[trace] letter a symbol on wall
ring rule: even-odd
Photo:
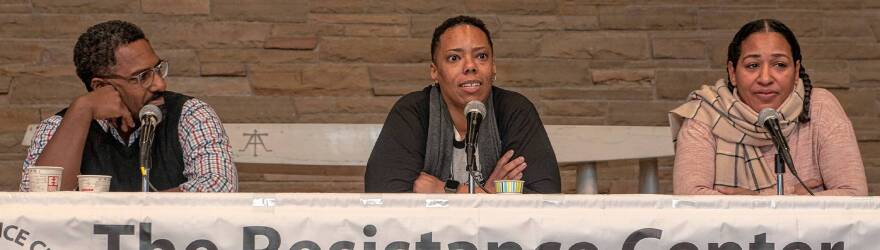
[[[239,150],[239,152],[243,152],[249,148],[252,144],[254,146],[253,151],[253,156],[257,158],[257,146],[262,146],[265,151],[268,152],[272,152],[272,150],[268,149],[264,143],[262,137],[263,136],[268,136],[268,133],[260,133],[255,129],[253,133],[243,133],[244,136],[250,136],[247,143],[243,149]]]

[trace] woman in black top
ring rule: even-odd
[[[435,83],[422,90],[404,95],[394,106],[388,116],[368,162],[365,177],[365,192],[415,192],[419,193],[466,192],[465,160],[462,142],[467,133],[466,119],[463,111],[466,104],[475,100],[485,103],[486,114],[479,128],[477,150],[478,181],[489,192],[494,192],[494,180],[525,180],[524,193],[559,193],[561,189],[559,171],[554,152],[534,105],[520,94],[492,86],[495,76],[494,58],[491,37],[483,22],[473,17],[459,16],[447,20],[435,30],[431,48],[432,57],[431,76]]]

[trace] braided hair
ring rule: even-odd
[[[810,78],[806,72],[802,58],[800,46],[793,32],[784,24],[778,20],[772,19],[760,19],[745,24],[735,35],[728,48],[728,56],[727,60],[735,68],[741,55],[741,50],[742,42],[749,36],[754,33],[761,32],[775,32],[782,35],[791,47],[793,60],[800,63],[799,76],[802,80],[804,85],[804,97],[803,110],[798,118],[801,123],[810,122],[810,98],[812,90],[812,86]],[[736,87],[730,82],[730,76],[728,76],[728,88],[732,93]]]

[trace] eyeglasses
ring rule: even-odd
[[[130,77],[125,77],[117,75],[112,75],[100,76],[98,77],[105,78],[126,80],[130,82],[134,81],[143,87],[146,88],[150,86],[154,80],[154,75],[157,74],[164,79],[168,74],[169,70],[169,66],[168,62],[164,60],[160,60],[158,64],[151,68],[141,72],[134,76]]]

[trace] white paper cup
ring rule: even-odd
[[[104,175],[77,175],[79,191],[84,192],[109,192],[110,182],[112,176]]]
[[[30,192],[51,192],[60,190],[62,183],[62,175],[63,169],[62,167],[42,166],[32,166],[28,168],[28,182],[29,180],[28,188]]]

